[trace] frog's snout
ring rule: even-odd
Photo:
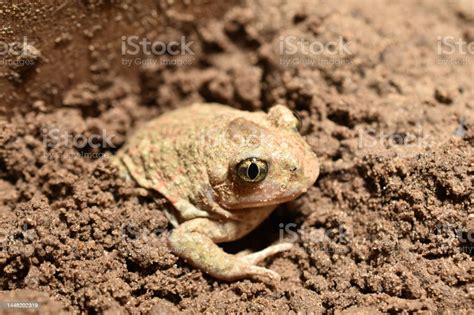
[[[303,175],[306,180],[307,186],[308,188],[312,186],[316,181],[319,175],[320,169],[319,161],[315,154],[311,152],[312,156],[311,157],[306,159],[306,164],[304,169],[304,173]]]
[[[289,169],[291,173],[292,173],[296,175],[300,172],[300,168],[299,165],[295,164],[291,165],[290,165]]]
[[[315,154],[305,155],[303,159],[299,161],[299,163],[295,161],[286,166],[287,172],[290,177],[289,181],[293,183],[297,183],[298,188],[295,189],[300,193],[304,193],[314,184],[316,180],[319,175],[319,162]]]

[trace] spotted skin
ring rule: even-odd
[[[268,113],[242,111],[214,103],[199,103],[164,114],[139,128],[113,158],[122,176],[135,181],[141,187],[159,192],[173,205],[174,211],[165,213],[175,227],[169,237],[169,245],[174,253],[192,265],[215,278],[230,281],[246,278],[258,278],[276,281],[281,278],[276,272],[256,265],[267,257],[291,248],[291,244],[282,243],[271,246],[259,252],[245,255],[232,255],[226,253],[215,244],[237,240],[246,235],[262,222],[279,204],[297,198],[313,185],[319,174],[319,164],[316,156],[297,130],[299,121],[289,109],[281,105],[273,106]],[[238,166],[247,167],[249,159],[262,161],[250,171],[246,168],[238,172]],[[258,176],[258,181],[252,182],[252,176]]]

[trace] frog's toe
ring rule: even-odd
[[[277,282],[281,280],[281,276],[276,272],[269,269],[257,266],[250,266],[249,274],[252,276],[260,277],[268,279],[271,281]]]
[[[277,282],[281,280],[281,276],[276,272],[266,268],[257,266],[255,265],[268,257],[272,256],[280,252],[286,251],[292,248],[294,244],[288,243],[282,243],[280,244],[272,245],[260,251],[250,254],[246,254],[245,252],[237,254],[236,257],[245,267],[240,270],[244,275],[244,273],[252,277],[259,277],[269,279],[270,281]]]
[[[260,251],[250,254],[242,256],[239,255],[239,259],[245,260],[248,264],[254,265],[262,261],[268,257],[272,256],[278,253],[289,250],[293,247],[293,243],[280,243],[282,244],[278,244],[270,246]]]

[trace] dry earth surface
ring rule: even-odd
[[[171,312],[246,313],[262,312],[351,314],[404,313],[468,314],[473,311],[474,295],[472,254],[474,250],[473,176],[474,112],[474,50],[452,45],[456,42],[474,45],[474,4],[472,0],[334,1],[181,1],[62,1],[6,1],[0,3],[0,38],[3,47],[0,63],[0,281],[0,301],[38,301],[41,305],[36,313],[141,313],[162,314]],[[274,286],[257,281],[219,282],[186,264],[171,253],[165,243],[170,227],[161,210],[171,205],[143,194],[135,186],[118,178],[108,159],[135,128],[159,114],[198,101],[215,101],[248,110],[265,110],[279,102],[297,111],[303,119],[303,133],[321,160],[321,174],[315,185],[302,198],[278,208],[257,230],[244,239],[224,246],[231,253],[247,248],[260,249],[283,238],[295,242],[295,248],[266,261],[264,265],[282,274],[282,282]],[[143,49],[136,56],[126,41],[133,37],[166,43],[184,40],[191,50],[175,56],[170,54],[149,57]],[[97,140],[101,145],[81,145],[84,138]],[[2,303],[0,313],[14,313]],[[24,54],[15,53],[20,46]]]

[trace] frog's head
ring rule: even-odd
[[[260,207],[278,204],[292,200],[304,193],[313,185],[319,174],[319,165],[317,157],[298,131],[300,121],[289,109],[282,105],[278,105],[271,108],[268,114],[258,113],[250,113],[246,116],[233,119],[227,127],[227,141],[223,147],[224,151],[220,160],[223,167],[210,168],[208,171],[217,201],[226,209],[238,209]]]

